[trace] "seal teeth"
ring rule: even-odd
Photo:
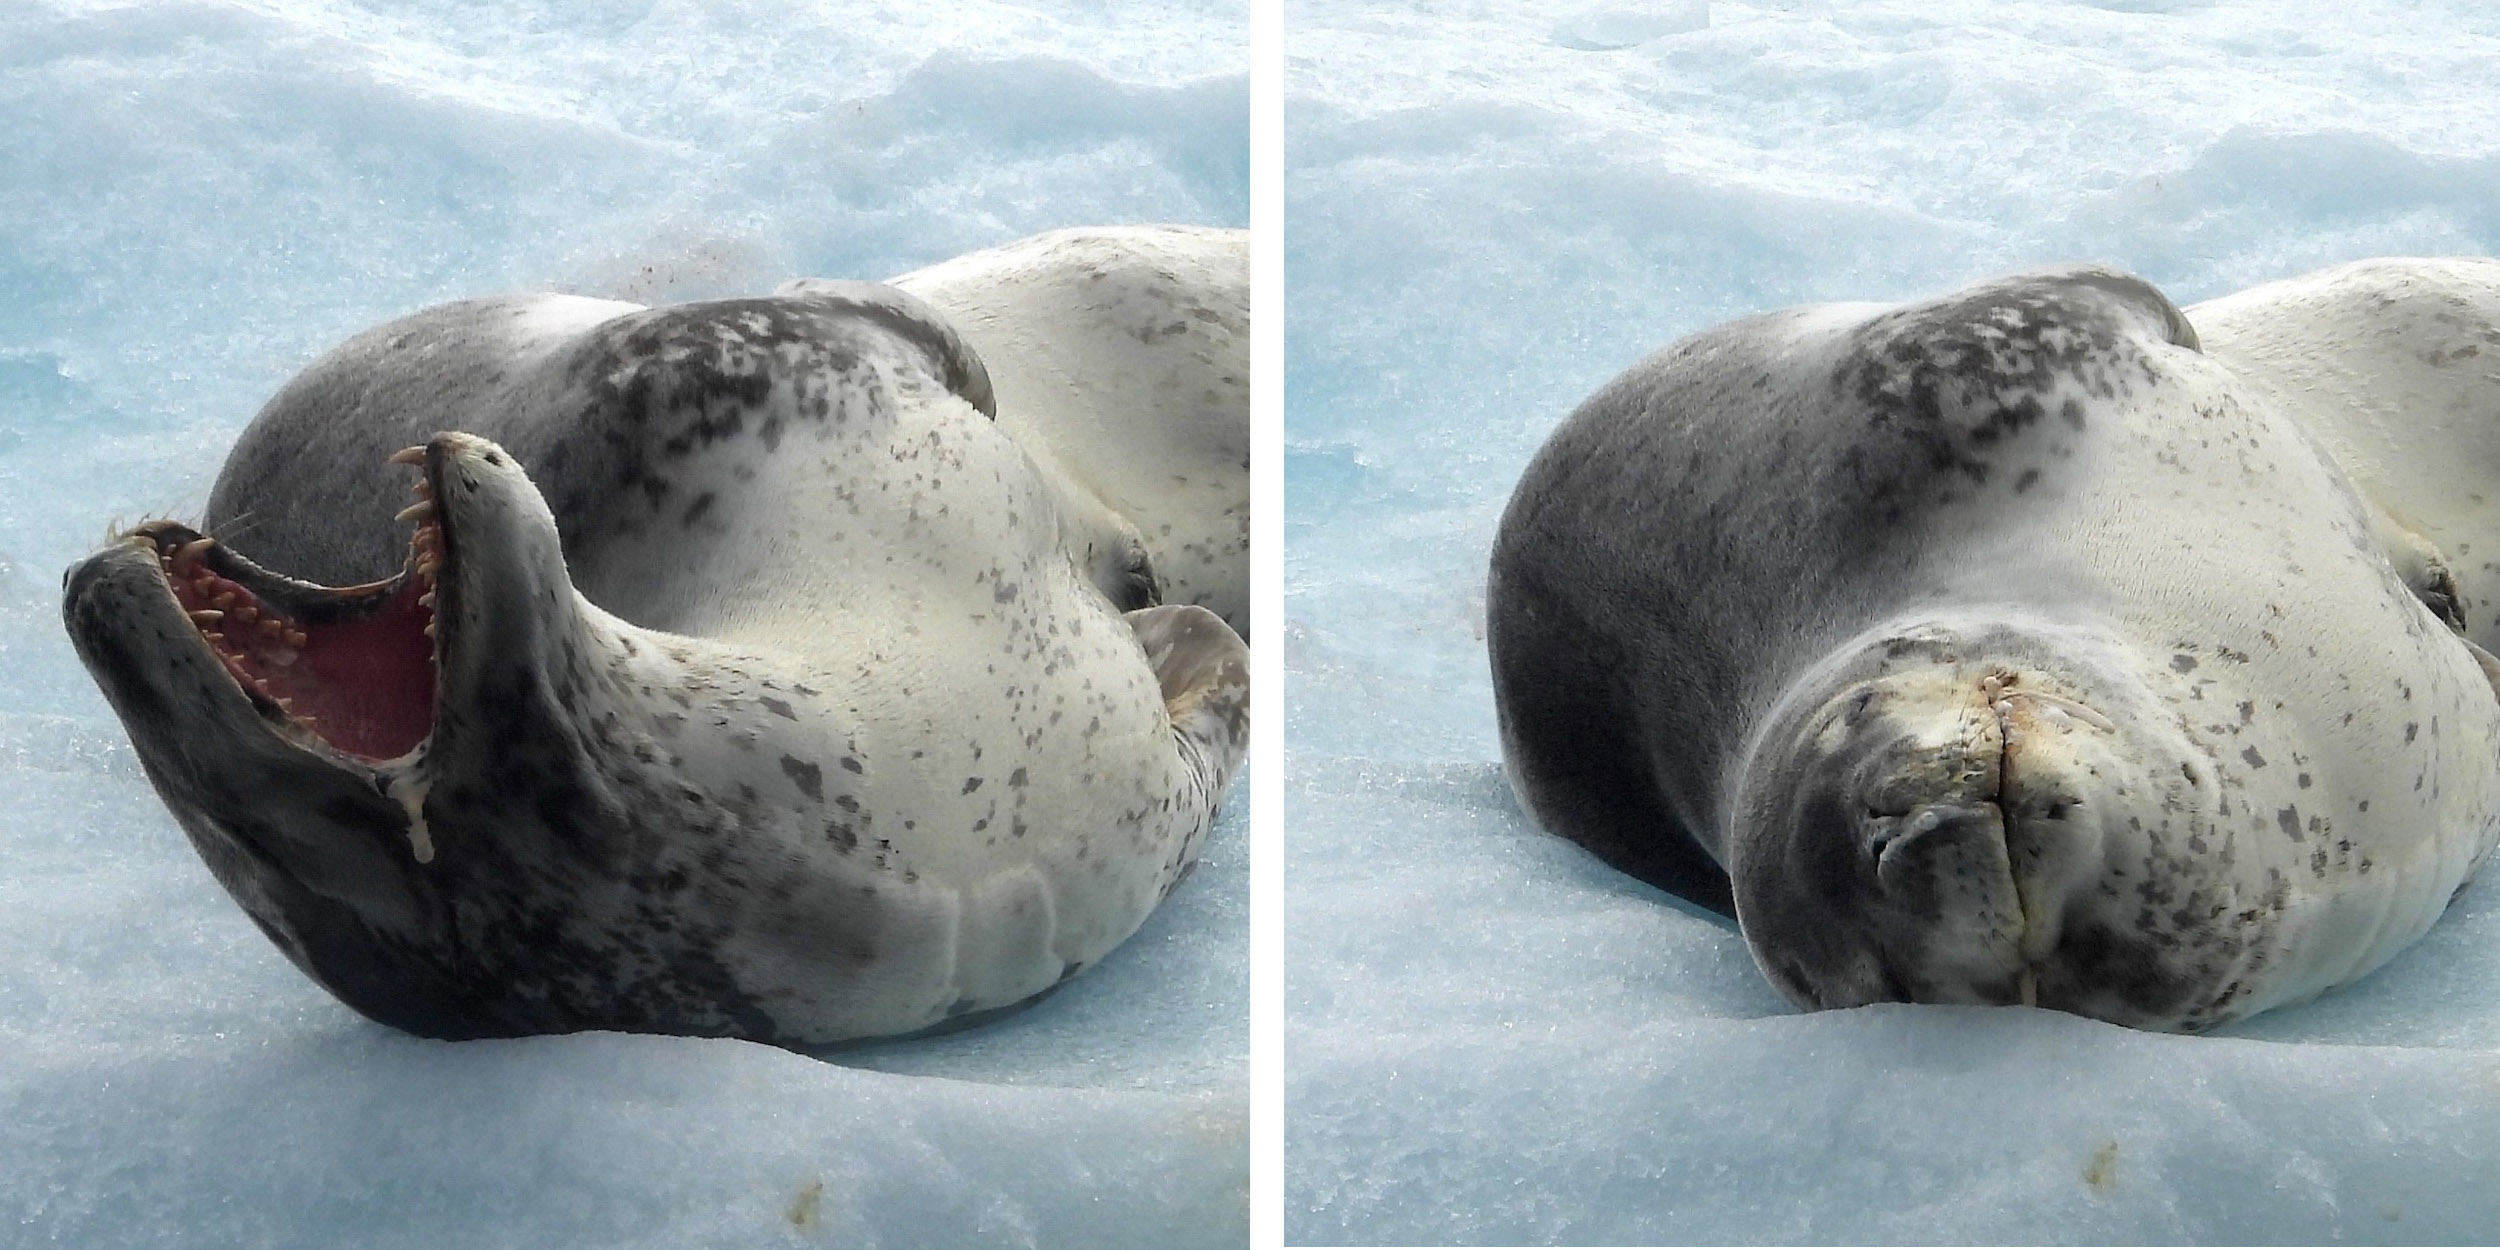
[[[400,465],[422,466],[425,461],[426,450],[423,445],[402,448],[388,457],[388,463]]]
[[[410,505],[396,514],[394,520],[400,522],[415,520],[429,520],[435,516],[437,509],[435,503],[429,498]]]
[[[207,551],[216,545],[213,538],[203,537],[181,545],[172,555],[169,562],[170,566],[179,571],[186,571],[197,564]]]
[[[188,614],[192,621],[207,633],[219,626],[225,614],[221,611],[204,609],[192,611]]]

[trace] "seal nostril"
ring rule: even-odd
[[[2001,822],[1995,809],[1948,804],[1932,804],[1895,823],[1892,835],[1877,855],[1875,865],[1879,887],[1907,905],[1926,907],[1941,905],[1945,894],[1965,893],[1974,888],[1975,874],[1988,875],[1990,864],[2001,865],[2004,854]]]
[[[1919,843],[1947,825],[1948,813],[1933,806],[1916,809],[1916,813],[1885,813],[1869,808],[1869,816],[1882,822],[1867,838],[1868,861],[1880,871],[1884,869],[1887,854],[1897,849],[1906,855],[1915,854]]]

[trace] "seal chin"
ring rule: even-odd
[[[1899,669],[1851,684],[1771,728],[1747,763],[1729,846],[1738,918],[1758,963],[1792,1000],[1810,1008],[1901,1001],[2043,1005],[2043,977],[2058,984],[2053,968],[2068,904],[2099,877],[2103,838],[2085,814],[2088,787],[2122,775],[2111,721],[2080,700],[2055,691],[2052,679],[2014,666],[1957,659]]]

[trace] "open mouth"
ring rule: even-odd
[[[256,708],[299,741],[307,737],[336,752],[371,764],[396,759],[415,751],[431,733],[441,650],[433,609],[447,540],[427,467],[413,488],[419,500],[397,518],[417,521],[405,568],[390,579],[346,588],[323,587],[269,572],[205,536],[172,522],[158,522],[137,531],[154,541],[166,585],[204,642]],[[425,465],[424,448],[411,448],[393,455],[392,463]]]

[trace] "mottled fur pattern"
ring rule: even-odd
[[[65,614],[84,658],[129,725],[151,777],[220,880],[299,966],[361,1011],[410,1031],[452,1037],[608,1028],[810,1043],[911,1032],[1039,995],[1124,940],[1192,863],[1246,740],[1247,657],[1240,639],[1200,608],[1151,606],[1152,578],[1091,579],[1063,543],[1060,489],[996,423],[990,373],[942,315],[905,293],[869,283],[813,283],[788,295],[648,310],[563,296],[507,297],[433,309],[353,339],[285,389],[246,433],[215,490],[204,529],[224,541],[208,560],[282,601],[287,587],[254,564],[336,584],[387,574],[406,531],[385,524],[408,474],[383,463],[394,447],[420,441],[446,552],[432,610],[442,643],[431,734],[406,758],[345,758],[245,696],[191,633],[157,569],[162,535],[134,537],[71,571]]]
[[[1646,879],[1738,919],[1767,977],[1808,1007],[1892,1000],[2038,1003],[2144,1027],[2196,1030],[2318,992],[2372,969],[2426,929],[2500,834],[2500,714],[2485,655],[2452,627],[2491,620],[2494,589],[2459,574],[2468,546],[2500,547],[2500,519],[2469,510],[2462,484],[2420,516],[2400,516],[2408,473],[2456,480],[2444,462],[2487,463],[2500,448],[2500,384],[2435,362],[2500,341],[2500,264],[2384,261],[2182,311],[2139,278],[2088,265],[2018,274],[1913,305],[1799,308],[1704,331],[1646,360],[1592,396],[1537,456],[1513,498],[1493,553],[1488,628],[1507,762],[1524,805],[1543,823]]]
[[[1062,515],[1089,526],[1107,519],[1136,533],[1150,555],[1160,602],[1206,606],[1246,638],[1249,631],[1248,429],[1238,416],[1248,405],[1248,249],[1246,232],[1147,227],[1054,232],[948,261],[895,279],[893,284],[942,308],[1001,377],[1000,422],[1075,501]],[[1082,390],[1051,390],[1036,384],[1050,378],[1082,379]]]

